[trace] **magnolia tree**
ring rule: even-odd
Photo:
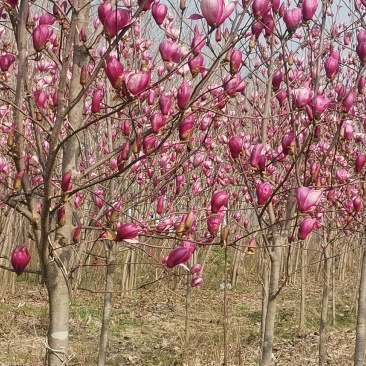
[[[20,276],[30,259],[27,247],[36,247],[41,274],[49,297],[49,324],[47,348],[48,365],[65,365],[68,361],[70,283],[94,242],[104,243],[107,258],[106,291],[101,349],[106,347],[111,295],[113,287],[113,267],[118,259],[118,249],[127,246],[150,253],[158,237],[165,250],[155,263],[169,268],[190,263],[193,287],[202,284],[201,266],[193,261],[196,249],[216,244],[255,252],[256,245],[266,253],[269,263],[263,277],[266,283],[263,300],[261,365],[270,365],[272,355],[277,296],[280,290],[281,263],[285,249],[311,236],[318,240],[327,259],[330,239],[347,235],[353,230],[362,232],[364,145],[364,64],[366,60],[366,28],[363,19],[366,3],[347,4],[348,22],[339,22],[343,10],[327,1],[305,0],[296,4],[259,0],[226,3],[222,0],[202,0],[194,4],[168,4],[153,0],[123,1],[98,3],[82,0],[49,3],[7,0],[2,3],[1,98],[1,197],[3,205],[27,219],[31,238],[29,243],[15,243],[13,252],[9,254],[14,271]],[[360,315],[355,364],[363,363],[364,334]],[[100,352],[99,365],[104,364],[105,352]],[[360,287],[360,302],[366,296]]]

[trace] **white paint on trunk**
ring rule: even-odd
[[[55,332],[51,334],[51,337],[55,339],[62,340],[63,340],[67,339],[68,335],[68,331],[63,331],[59,332]]]

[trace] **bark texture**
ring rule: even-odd
[[[358,311],[357,314],[356,337],[354,359],[354,366],[360,366],[364,365],[365,342],[366,322],[366,260],[366,251],[364,248],[362,259],[361,273],[359,285]]]

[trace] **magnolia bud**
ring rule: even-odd
[[[22,245],[18,245],[13,251],[11,257],[11,264],[15,272],[18,276],[22,274],[24,270],[30,261],[31,258],[28,250],[26,246]]]
[[[70,170],[63,175],[61,184],[61,188],[63,192],[66,192],[71,190],[72,189],[72,185],[70,184],[72,173],[72,171]]]
[[[256,191],[258,202],[259,205],[263,205],[266,201],[272,194],[273,193],[273,189],[269,182],[263,182],[256,185]]]
[[[200,285],[204,282],[203,281],[202,277],[198,276],[197,276],[193,278],[191,282],[191,287],[195,287]]]
[[[211,199],[211,212],[214,214],[218,213],[222,206],[226,205],[229,199],[230,195],[228,192],[224,191],[219,191],[215,193],[214,193]]]
[[[81,233],[82,226],[80,225],[78,226],[77,226],[74,230],[72,239],[75,244],[79,242],[80,241]]]
[[[356,173],[360,172],[363,168],[366,162],[366,156],[365,154],[361,154],[357,156],[355,163],[355,171]]]
[[[314,228],[316,220],[317,219],[314,219],[310,216],[306,216],[301,222],[299,228],[298,236],[300,240],[305,240],[306,238],[311,232]]]
[[[65,225],[66,223],[65,212],[65,208],[66,207],[62,206],[61,207],[58,211],[57,220],[58,226],[61,227]]]
[[[167,262],[167,266],[168,268],[172,268],[177,265],[184,263],[186,263],[190,258],[192,254],[191,250],[189,248],[185,247],[178,247],[170,252],[168,256]]]
[[[255,252],[256,243],[256,239],[255,238],[251,238],[249,241],[248,246],[248,254],[254,254]]]
[[[200,264],[195,264],[191,267],[190,271],[192,274],[199,273],[201,271],[202,267]]]
[[[137,224],[132,223],[120,224],[120,223],[116,225],[117,236],[116,234],[116,241],[121,241],[125,240],[134,239],[137,237],[140,230],[139,226],[135,225]]]

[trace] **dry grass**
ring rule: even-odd
[[[113,366],[125,365],[164,366],[180,365],[198,366],[221,365],[223,360],[223,292],[219,290],[220,281],[212,278],[201,288],[192,289],[190,320],[190,342],[185,347],[184,334],[185,310],[184,285],[173,289],[169,283],[159,283],[148,289],[139,290],[127,297],[115,296],[114,307],[109,346],[108,365]],[[42,366],[47,326],[46,292],[40,285],[28,285],[24,282],[16,282],[16,293],[3,299],[0,308],[1,321],[0,328],[0,365],[13,366]],[[298,330],[299,314],[299,288],[295,285],[285,287],[279,298],[278,314],[274,353],[274,364],[279,366],[294,365],[317,365],[317,355],[318,339],[317,332],[320,309],[321,287],[309,277],[307,305],[307,330],[299,334]],[[259,336],[261,312],[261,285],[253,274],[235,289],[228,291],[229,318],[228,333],[229,365],[236,366],[258,365],[260,340]],[[73,299],[70,324],[70,353],[74,355],[71,365],[95,365],[97,358],[102,298],[98,295],[81,292]],[[328,328],[328,365],[351,365],[354,341],[356,275],[352,278],[343,283],[337,283],[337,311],[336,326]]]

